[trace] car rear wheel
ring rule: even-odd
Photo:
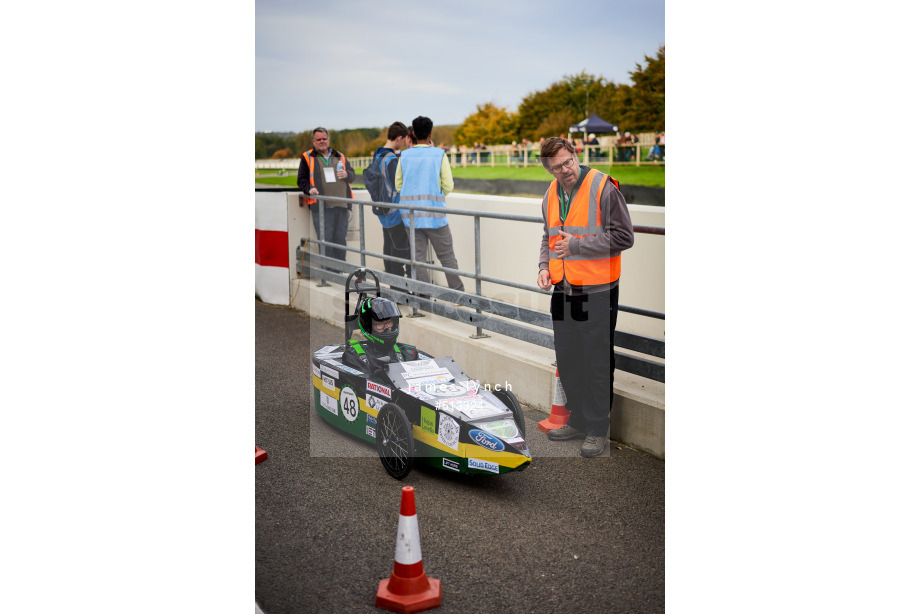
[[[409,474],[414,462],[414,440],[412,434],[411,425],[403,410],[397,405],[393,403],[386,403],[380,410],[377,417],[376,434],[376,445],[378,454],[385,469],[389,475],[396,479],[401,480]]]
[[[525,423],[522,409],[514,393],[508,390],[496,390],[491,392],[511,410],[516,424],[520,432],[521,437],[525,437]]]

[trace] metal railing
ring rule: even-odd
[[[321,195],[310,195],[319,205],[319,236],[325,237],[324,201],[358,204],[359,248],[314,239],[302,238],[296,250],[296,271],[299,276],[321,279],[319,285],[324,286],[331,282],[343,285],[347,276],[360,266],[364,268],[367,256],[410,266],[410,278],[375,271],[381,282],[390,286],[381,288],[381,293],[389,299],[412,308],[411,317],[419,317],[421,310],[474,326],[476,331],[470,338],[485,338],[484,329],[550,349],[554,348],[551,315],[547,312],[535,310],[482,296],[482,281],[545,295],[552,294],[535,286],[482,274],[480,231],[482,218],[543,224],[543,216],[535,216],[417,205],[402,203],[396,206],[385,203]],[[475,272],[464,271],[415,260],[415,214],[422,211],[474,217]],[[365,244],[365,221],[364,210],[366,206],[389,207],[409,210],[410,260],[367,251]],[[632,353],[614,352],[618,369],[664,383],[665,371],[664,363],[655,359],[665,359],[665,340],[616,330],[614,336],[614,346]],[[455,290],[417,280],[417,267],[454,274],[475,280],[475,294]],[[327,247],[353,252],[360,255],[360,265],[356,265],[324,255]],[[619,311],[664,320],[664,313],[620,304]],[[634,225],[634,233],[665,235],[665,228]],[[255,191],[300,192],[297,188],[257,188]],[[309,242],[319,247],[319,253],[310,252],[307,248]],[[307,198],[301,193],[301,206]]]

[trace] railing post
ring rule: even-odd
[[[494,149],[491,145],[489,148],[489,152],[491,165],[493,168],[495,165],[495,154]]]
[[[482,298],[481,264],[481,240],[480,236],[481,220],[481,216],[474,216],[475,258],[475,266],[476,280],[475,284],[477,297]],[[470,338],[475,339],[488,338],[490,335],[483,334],[481,325],[477,324],[475,335],[470,335]],[[476,311],[477,315],[482,313],[481,308],[477,307]]]
[[[410,275],[412,280],[417,280],[416,268],[415,245],[415,213],[414,209],[409,209],[409,218],[410,222],[409,229],[410,255]],[[412,307],[412,313],[408,317],[423,317],[414,305]],[[414,296],[418,297],[417,292]]]
[[[364,210],[364,205],[358,205],[359,209],[359,222],[360,236],[361,262],[361,266],[364,267],[366,266],[365,244],[365,233]]]
[[[319,206],[319,240],[324,243],[320,245],[320,252],[322,256],[326,257],[325,234],[325,218],[324,213],[325,201],[321,198],[317,198],[317,203]],[[322,277],[316,287],[325,287],[330,285]],[[325,266],[321,264],[321,268],[325,268]]]

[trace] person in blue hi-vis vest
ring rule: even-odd
[[[449,162],[442,149],[431,146],[429,139],[433,126],[432,120],[421,115],[412,121],[413,131],[417,144],[400,155],[395,178],[395,186],[399,194],[399,203],[446,208],[446,197],[453,189],[453,179]],[[446,214],[420,211],[415,211],[415,260],[425,263],[429,242],[441,265],[446,268],[459,269],[452,243],[452,237]],[[465,291],[462,280],[457,274],[445,273],[450,289]],[[427,268],[417,266],[417,280],[430,283],[430,274]],[[403,224],[408,228],[410,223],[408,210],[400,209]]]
[[[395,174],[400,151],[411,147],[408,128],[401,122],[394,122],[388,129],[386,143],[374,152],[371,164],[384,164],[382,180],[386,181],[383,190],[387,192],[385,201],[394,203],[399,201],[395,186]],[[386,209],[381,207],[374,207],[373,211],[380,221],[383,229],[383,255],[410,260],[410,251],[408,233],[402,222],[400,213],[397,208]],[[409,265],[384,259],[385,272],[409,278]]]

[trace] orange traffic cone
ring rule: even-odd
[[[553,429],[560,428],[565,425],[568,421],[570,413],[565,407],[567,399],[559,377],[558,367],[555,376],[555,382],[550,416],[545,420],[538,422],[538,428],[545,433]]]
[[[255,464],[258,464],[266,460],[267,460],[268,456],[266,451],[255,445]]]
[[[413,487],[405,485],[402,489],[402,494],[393,572],[389,578],[380,581],[376,597],[375,605],[386,610],[407,614],[441,606],[442,597],[440,581],[426,577],[423,567]]]

